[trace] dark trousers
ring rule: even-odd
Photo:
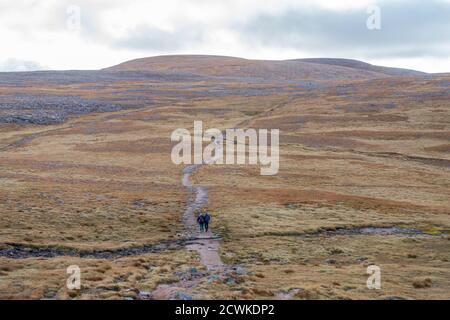
[[[205,232],[207,232],[208,231],[209,223],[207,222],[205,223],[204,224]]]

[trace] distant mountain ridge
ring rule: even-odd
[[[129,61],[104,69],[108,71],[145,71],[179,73],[186,73],[207,76],[253,78],[276,80],[287,80],[291,81],[302,80],[357,80],[372,79],[396,76],[423,76],[427,74],[413,70],[376,66],[358,60],[326,58],[281,60],[252,60],[234,57],[207,55],[166,55],[137,59]]]
[[[294,61],[308,62],[313,63],[323,64],[346,67],[363,70],[371,71],[385,74],[393,76],[420,76],[427,75],[427,73],[419,71],[407,69],[399,68],[388,67],[373,65],[362,61],[350,59],[332,58],[311,58],[307,59],[299,59]]]

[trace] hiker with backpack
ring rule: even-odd
[[[203,219],[205,232],[208,232],[209,224],[210,219],[211,221],[211,217],[208,212],[204,211],[203,214]]]
[[[200,228],[200,232],[204,232],[205,222],[203,214],[200,213],[197,218],[197,223],[198,223]]]

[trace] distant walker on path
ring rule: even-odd
[[[211,219],[211,217],[209,213],[205,211],[203,214],[203,219],[205,232],[208,232],[209,224],[209,223]]]
[[[198,223],[200,228],[200,232],[204,232],[205,222],[203,214],[200,213],[197,218],[197,223]]]

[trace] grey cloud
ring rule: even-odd
[[[203,42],[203,31],[195,26],[178,26],[175,31],[170,32],[146,25],[138,25],[137,27],[129,31],[127,35],[113,41],[113,45],[116,47],[141,50],[168,51],[182,49]]]
[[[418,0],[406,1],[394,1],[380,1],[382,30],[369,30],[366,26],[368,15],[365,9],[345,11],[321,10],[291,10],[279,15],[260,15],[244,24],[233,26],[243,40],[252,45],[273,46],[297,49],[313,54],[326,52],[330,56],[348,56],[361,55],[367,58],[415,57],[426,56],[444,57],[450,55],[450,3],[437,0],[422,1]]]
[[[28,71],[32,71],[43,70],[46,68],[37,62],[22,60],[11,58],[0,63],[0,71],[3,72],[9,72]]]
[[[142,23],[129,30],[127,34],[122,36],[117,36],[106,31],[105,27],[99,17],[112,6],[119,6],[123,4],[119,1],[115,1],[107,4],[105,0],[94,3],[85,0],[77,3],[80,9],[80,14],[81,30],[80,34],[85,40],[97,43],[101,43],[116,49],[117,48],[140,50],[144,51],[148,50],[165,52],[184,48],[199,43],[203,42],[203,35],[208,27],[186,21],[179,21],[176,25],[176,29],[172,32],[162,30],[145,23]],[[67,16],[66,11],[68,6],[72,1],[66,0],[59,4],[55,10],[57,18],[53,25],[60,27],[65,28]]]

